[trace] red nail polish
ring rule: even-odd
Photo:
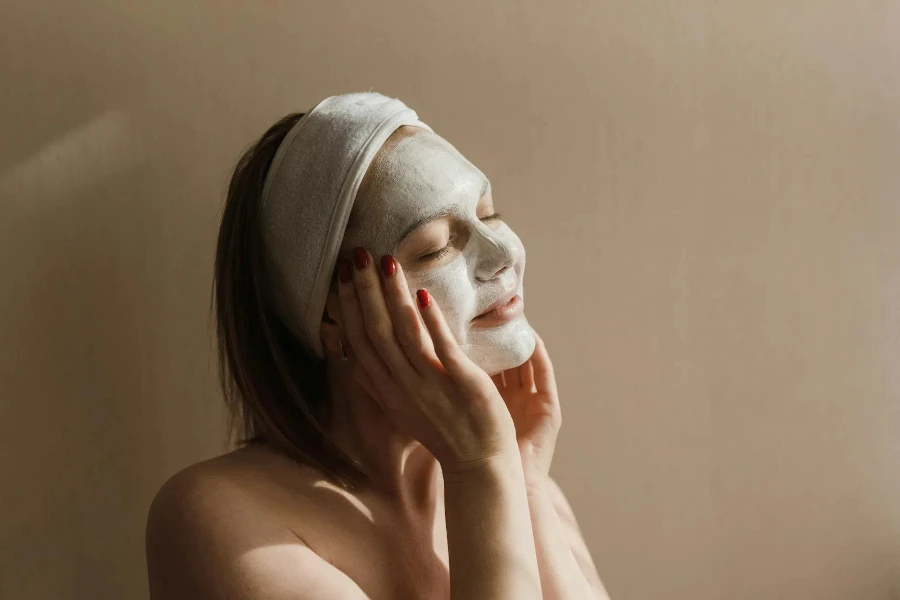
[[[367,266],[368,262],[368,255],[366,251],[362,247],[358,247],[353,250],[353,257],[355,265],[357,270],[362,270]]]
[[[338,272],[339,276],[340,283],[349,283],[352,278],[352,274],[349,262],[345,261],[340,264]]]
[[[427,290],[423,289],[419,289],[417,292],[417,297],[420,307],[426,307],[430,305],[431,300]]]
[[[381,259],[381,265],[382,271],[385,277],[389,277],[393,275],[396,271],[396,264],[393,257],[390,255],[384,255]]]

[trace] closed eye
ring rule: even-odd
[[[425,262],[430,262],[436,260],[440,258],[450,251],[451,247],[449,244],[440,250],[430,253],[419,258],[420,261]]]
[[[417,259],[422,262],[429,262],[437,260],[442,257],[451,250],[451,243],[449,243],[444,248],[422,256]],[[502,220],[502,217],[500,213],[494,213],[479,219],[483,222],[490,222]]]

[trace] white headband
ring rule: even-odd
[[[402,125],[411,125],[434,131],[419,119],[416,113],[399,100],[374,92],[360,92],[328,97],[306,112],[287,134],[277,150],[267,174],[262,193],[261,220],[263,241],[274,282],[275,308],[284,322],[310,351],[320,358],[325,358],[320,336],[320,326],[338,254],[358,188],[374,156],[391,134]]]

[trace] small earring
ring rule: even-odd
[[[344,348],[343,341],[339,339],[340,350],[341,348],[341,354],[342,356],[340,360],[341,362],[345,362],[348,361],[348,357]]]

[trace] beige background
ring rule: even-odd
[[[0,472],[0,598],[30,600],[57,598],[146,598],[143,524],[152,494],[176,469],[222,451],[222,422],[207,320],[213,247],[225,183],[239,151],[278,117],[336,93],[372,89],[402,99],[492,178],[496,203],[528,248],[527,315],[546,340],[557,369],[565,415],[554,473],[570,498],[607,587],[615,600],[900,599],[900,1],[763,1],[367,2],[237,2],[20,0],[0,3]]]

